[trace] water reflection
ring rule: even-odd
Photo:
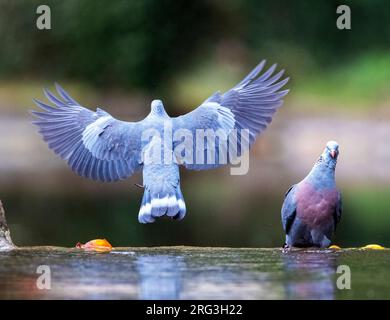
[[[389,299],[388,265],[390,264],[390,256],[387,251],[377,252],[366,252],[362,250],[341,250],[335,253],[329,250],[315,251],[295,251],[288,254],[281,254],[280,250],[256,249],[186,248],[132,248],[105,254],[80,251],[73,249],[47,247],[43,248],[20,249],[14,252],[0,253],[0,298],[5,299],[341,299],[345,298],[362,299],[372,298]],[[350,265],[354,272],[352,289],[345,292],[338,290],[336,286],[336,267],[343,264]],[[36,268],[40,264],[50,265],[52,272],[51,290],[38,290],[36,284],[37,277]],[[361,267],[366,263],[370,259],[370,268]],[[367,278],[371,280],[367,288]]]
[[[182,286],[182,270],[186,268],[186,264],[184,261],[182,256],[164,255],[140,255],[136,261],[136,268],[139,274],[139,299],[160,300],[164,300],[179,299]]]
[[[284,284],[286,297],[288,299],[324,299],[329,300],[335,298],[335,278],[337,262],[337,255],[326,251],[295,251],[283,255],[283,264],[287,279]]]

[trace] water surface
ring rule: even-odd
[[[145,248],[118,248],[108,253],[89,252],[79,249],[71,249],[56,247],[31,247],[0,253],[0,298],[5,299],[369,299],[390,299],[390,277],[388,273],[390,262],[390,250],[366,251],[355,249],[344,249],[339,251],[323,250],[302,250],[285,253],[278,249],[233,248],[167,247]],[[51,266],[51,290],[41,290],[36,287],[36,280],[41,275],[36,272],[39,265]],[[345,264],[351,268],[351,289],[341,290],[337,288],[337,267]]]

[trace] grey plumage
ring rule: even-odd
[[[105,111],[98,108],[94,112],[84,107],[76,101],[62,88],[56,83],[58,97],[45,89],[45,95],[55,107],[34,99],[34,103],[43,111],[31,111],[38,119],[34,123],[39,127],[39,131],[51,149],[67,162],[74,172],[84,177],[105,182],[115,181],[129,177],[136,171],[143,170],[145,191],[139,216],[140,223],[152,222],[158,217],[165,215],[180,219],[184,217],[186,209],[181,191],[178,164],[162,165],[146,165],[144,161],[144,150],[150,147],[152,139],[144,142],[141,138],[142,133],[150,129],[156,130],[163,137],[165,124],[169,123],[174,131],[185,129],[195,135],[197,129],[222,129],[227,131],[249,129],[248,148],[252,146],[257,135],[261,133],[271,121],[274,113],[281,106],[283,98],[289,90],[279,90],[287,83],[288,78],[281,80],[283,70],[273,76],[276,64],[261,75],[259,75],[265,64],[263,60],[253,71],[238,84],[224,94],[217,92],[204,101],[199,107],[185,115],[174,118],[169,117],[160,100],[153,100],[151,111],[145,119],[137,122],[128,122],[117,120]],[[206,159],[212,150],[216,156],[213,163],[198,163],[192,158],[181,163],[188,169],[204,170],[214,168],[231,162],[233,158],[230,149],[226,150],[228,159],[220,159],[219,144],[212,146],[205,144],[203,151]],[[231,149],[237,151],[235,156],[240,156],[246,149],[239,132],[237,146]],[[171,153],[173,158],[180,158],[175,149],[180,142],[174,141],[172,146],[164,146],[165,152]]]
[[[286,193],[281,212],[283,228],[286,234],[286,246],[308,247],[312,246],[319,247],[327,247],[331,242],[332,237],[341,218],[342,212],[342,205],[341,194],[337,189],[335,179],[335,171],[339,149],[338,144],[333,141],[329,141],[324,151],[307,176],[302,181],[297,184],[292,186]]]

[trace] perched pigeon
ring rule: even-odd
[[[139,214],[139,223],[153,223],[157,217],[166,216],[180,220],[185,216],[186,208],[180,187],[179,164],[183,165],[188,169],[202,170],[215,168],[231,162],[233,158],[233,150],[239,156],[254,143],[256,136],[262,132],[271,121],[274,113],[283,103],[282,99],[289,91],[280,89],[288,82],[288,78],[281,80],[284,70],[274,75],[276,65],[271,66],[267,71],[260,75],[265,63],[263,61],[238,84],[224,94],[217,92],[204,101],[199,107],[185,115],[171,118],[167,114],[161,101],[157,100],[152,101],[150,114],[140,122],[126,122],[118,120],[99,108],[94,112],[82,106],[77,102],[56,83],[59,98],[47,90],[44,90],[46,97],[55,107],[46,104],[38,100],[33,100],[43,111],[31,111],[39,119],[33,123],[39,127],[39,131],[51,149],[67,162],[74,172],[84,177],[105,182],[115,181],[129,177],[137,170],[143,170],[143,186],[145,190]],[[201,144],[195,139],[189,144],[197,150],[196,156],[201,155],[206,159],[194,162],[195,152],[183,160],[178,153],[179,141],[174,140],[171,144],[160,141],[164,135],[172,136],[177,132],[184,131],[195,137],[199,130],[224,130],[229,133],[246,129],[248,133],[245,145],[245,134],[237,134],[237,146],[229,142],[232,149],[225,147],[226,156],[221,156],[220,144],[214,143]],[[145,157],[154,151],[159,144],[161,153],[177,161],[159,162],[145,161]],[[152,132],[150,139],[145,141],[142,136],[148,131]],[[214,154],[214,160],[209,162]]]
[[[286,247],[329,247],[332,236],[341,217],[342,211],[341,193],[337,190],[335,180],[335,171],[337,160],[339,153],[339,146],[337,142],[333,141],[329,141],[326,145],[325,149],[308,175],[300,182],[289,189],[286,194],[281,213],[283,227],[286,234]]]

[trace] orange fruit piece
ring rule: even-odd
[[[78,243],[76,244],[76,248],[80,248],[88,250],[92,250],[100,252],[111,251],[112,249],[112,245],[105,239],[95,239],[90,241],[85,244]]]

